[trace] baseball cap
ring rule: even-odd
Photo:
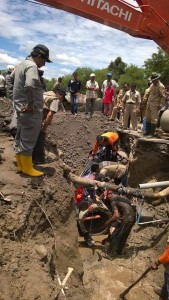
[[[95,77],[96,76],[93,72],[92,74],[91,72],[90,77]]]
[[[45,45],[39,44],[37,45],[33,48],[33,51],[45,58],[46,62],[50,62],[48,63],[52,62],[49,58],[49,50]]]
[[[112,73],[110,71],[109,73],[108,71],[107,76],[112,77]]]

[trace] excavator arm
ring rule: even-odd
[[[136,0],[139,6],[134,6],[123,0],[36,0],[39,2],[86,18],[103,24],[117,29],[125,32],[135,37],[136,37],[154,40],[162,49],[169,53],[169,0]]]

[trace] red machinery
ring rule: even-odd
[[[86,18],[123,31],[135,37],[137,37],[154,40],[162,49],[169,53],[169,0],[136,0],[139,6],[134,6],[123,0],[56,0],[37,0],[37,1],[62,10],[81,16]]]

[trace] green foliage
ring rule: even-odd
[[[164,84],[169,84],[168,73],[169,75],[169,54],[165,53],[162,49],[158,48],[158,52],[157,53],[153,53],[151,58],[147,59],[144,63],[145,71],[146,78],[149,78],[152,72],[156,72],[161,74],[161,76],[160,81]]]
[[[0,74],[4,76],[6,76],[7,72],[7,70],[0,70]]]
[[[129,85],[133,82],[137,83],[136,84],[136,88],[139,92],[143,92],[147,86],[147,80],[145,79],[144,70],[143,68],[140,68],[134,65],[131,65],[127,67],[124,74],[120,76],[119,80],[118,84],[119,82],[120,87],[122,87],[124,83],[128,83]]]
[[[125,69],[126,71],[127,64],[122,61],[121,57],[117,57],[114,62],[112,60],[108,67],[108,70],[112,72],[113,74],[113,78],[117,81],[118,81],[121,75],[125,74]]]
[[[55,83],[57,79],[53,78],[51,80],[45,79],[47,90],[50,91],[52,90]]]

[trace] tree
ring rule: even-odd
[[[46,85],[47,90],[50,91],[52,90],[55,83],[57,79],[53,78],[49,80],[47,79],[45,79]]]
[[[169,54],[165,53],[162,49],[158,48],[158,52],[157,53],[153,53],[151,58],[146,60],[144,63],[146,78],[149,78],[152,72],[156,72],[161,74],[161,78],[160,79],[163,84],[169,84],[168,73],[169,75]]]
[[[113,74],[113,79],[117,80],[118,81],[121,75],[124,74],[127,66],[127,64],[122,61],[121,57],[117,57],[114,62],[112,60],[110,63],[108,67],[108,70],[112,72]]]
[[[127,67],[125,71],[125,74],[121,75],[119,79],[119,83],[120,87],[122,87],[124,83],[128,83],[129,85],[133,82],[137,83],[136,84],[136,89],[140,92],[144,92],[144,91],[147,86],[147,81],[145,77],[144,70],[143,68],[140,68],[134,65],[131,65]]]

